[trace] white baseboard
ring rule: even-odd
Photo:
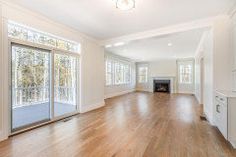
[[[194,95],[199,105],[200,104],[201,104],[200,100],[194,92]]]
[[[215,123],[213,118],[210,118],[208,113],[206,112],[204,112],[205,115],[208,122],[213,126],[215,126]]]
[[[8,136],[4,134],[4,133],[0,131],[0,142],[5,140],[9,137]]]
[[[233,148],[236,149],[236,143],[232,141],[229,141]]]
[[[111,98],[114,97],[119,96],[133,92],[137,91],[134,89],[130,89],[132,90],[128,90],[120,92],[109,94],[105,95],[105,99]]]
[[[214,119],[209,117],[209,115],[208,111],[203,111],[203,113],[206,117],[207,121],[213,126],[215,126],[215,124]],[[197,97],[195,93],[194,95],[196,99],[199,104],[202,104],[198,98]]]
[[[102,107],[105,106],[105,101],[101,101],[103,102],[96,103],[89,105],[85,105],[81,106],[80,111],[80,113],[84,113],[97,109]]]

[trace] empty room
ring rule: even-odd
[[[0,140],[0,157],[236,157],[236,0],[66,0],[0,0]]]

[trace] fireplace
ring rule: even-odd
[[[170,82],[172,81],[168,80],[154,80],[153,84],[154,82],[153,88],[154,86],[154,92],[159,92],[170,93]]]

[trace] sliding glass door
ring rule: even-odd
[[[73,114],[77,111],[77,96],[78,68],[78,56],[65,52],[59,52],[41,49],[19,44],[11,44],[11,79],[12,77],[11,86],[11,103],[11,126],[12,132],[27,128],[58,118]]]
[[[55,54],[54,57],[54,115],[57,116],[61,116],[70,113],[75,112],[77,108],[76,106],[77,80],[77,59],[76,57],[62,54]]]
[[[12,131],[16,130],[30,126],[36,124],[50,120],[50,59],[50,51],[35,48],[27,46],[23,46],[18,44],[14,44],[11,46],[12,50],[12,68],[11,72],[12,80],[12,104],[11,108],[12,116]]]

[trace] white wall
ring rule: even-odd
[[[214,21],[213,30],[213,40],[214,58],[213,62],[214,66],[214,72],[213,70],[214,76],[214,90],[231,90],[232,84],[232,74],[231,76],[233,61],[233,56],[231,48],[231,44],[232,40],[231,38],[232,30],[232,24],[230,19],[229,16],[220,16]]]
[[[8,75],[9,65],[7,30],[6,32],[7,26],[7,20],[12,20],[19,23],[32,27],[36,29],[62,37],[66,39],[81,43],[82,47],[81,58],[81,63],[80,72],[81,76],[80,85],[80,112],[84,112],[100,107],[104,105],[104,53],[103,49],[99,46],[96,40],[85,35],[66,26],[60,24],[28,10],[12,4],[4,2],[0,2],[1,13],[1,22],[0,26],[1,30],[1,40],[0,44],[2,44],[1,48],[0,57],[1,60],[0,65],[0,115],[0,140],[7,138],[9,131],[9,104],[9,99],[8,88],[9,80]]]
[[[202,51],[204,50],[197,50],[195,60],[195,96],[200,104],[204,104],[203,103],[202,99],[203,101],[201,90],[202,83],[201,80],[201,74],[202,76],[201,69],[205,70],[203,69],[205,68],[201,68],[201,60],[203,57],[203,53]],[[202,45],[201,46],[202,48]]]
[[[204,73],[203,71],[204,79],[203,89],[204,93],[203,98],[204,112],[208,118],[209,122],[213,122],[213,104],[214,90],[213,85],[214,87],[213,72],[213,37],[212,30],[205,32],[202,39],[198,49],[196,53],[195,64],[195,74],[196,78],[195,81],[195,93],[196,97],[201,104],[201,81],[200,75],[201,77],[200,70],[200,62],[203,57],[204,59]]]
[[[233,91],[235,91],[236,93],[236,7],[232,13],[231,18],[232,16],[232,32],[233,30],[232,37],[232,52],[234,57],[232,58],[233,62],[232,70],[233,72],[232,76],[233,74],[232,82],[233,88],[232,86]]]
[[[149,79],[148,83],[144,84],[141,84],[137,82],[137,90],[142,91],[148,91],[153,92],[153,79],[151,78],[156,77],[176,77],[176,59],[162,59],[164,60],[160,60],[146,63],[137,63],[137,69],[140,65],[141,66],[144,64],[148,65],[148,75]]]
[[[4,127],[4,104],[3,106],[4,102],[4,77],[2,77],[4,72],[4,68],[2,64],[4,61],[4,54],[1,52],[3,52],[3,48],[2,44],[3,46],[2,37],[2,31],[0,31],[0,49],[1,47],[0,52],[0,141],[6,138]],[[0,17],[2,17],[2,8],[0,4]],[[0,24],[0,30],[2,30],[2,21]]]
[[[131,82],[129,84],[117,85],[112,85],[106,86],[104,81],[105,88],[105,92],[104,90],[105,95],[105,99],[121,95],[135,91],[136,81],[136,67],[135,62],[129,60],[129,59],[115,55],[106,52],[105,54],[106,56],[110,56],[117,59],[122,60],[126,62],[130,63],[131,67]],[[105,77],[105,73],[104,71],[104,75]],[[105,65],[104,68],[105,70]]]
[[[203,97],[204,111],[208,118],[211,123],[213,123],[213,117],[214,109],[213,104],[214,94],[214,90],[213,85],[214,87],[213,69],[213,49],[212,32],[209,32],[206,39],[205,48],[203,51],[204,53],[204,83],[203,87],[204,93]]]
[[[214,113],[215,109],[214,100],[215,90],[225,90],[230,91],[232,84],[232,72],[231,74],[232,66],[232,57],[233,57],[230,43],[232,42],[230,37],[232,33],[231,26],[231,21],[228,16],[218,16],[213,22],[211,30],[205,33],[197,51],[195,60],[196,64],[196,79],[195,86],[196,90],[195,92],[196,96],[199,101],[201,100],[201,94],[200,69],[200,61],[202,57],[204,60],[204,70],[203,95],[203,99],[204,111],[207,117],[211,124],[214,124]]]
[[[164,60],[159,60],[154,62],[150,62],[149,65],[149,71],[150,77],[164,77],[162,76],[169,77],[176,76],[176,59],[162,59]]]
[[[105,73],[104,68],[105,67],[104,62],[104,50],[97,43],[91,42],[84,42],[83,51],[81,55],[81,95],[80,112],[84,113],[85,112],[98,108],[105,105],[104,100],[104,83],[105,79],[104,74]]]

